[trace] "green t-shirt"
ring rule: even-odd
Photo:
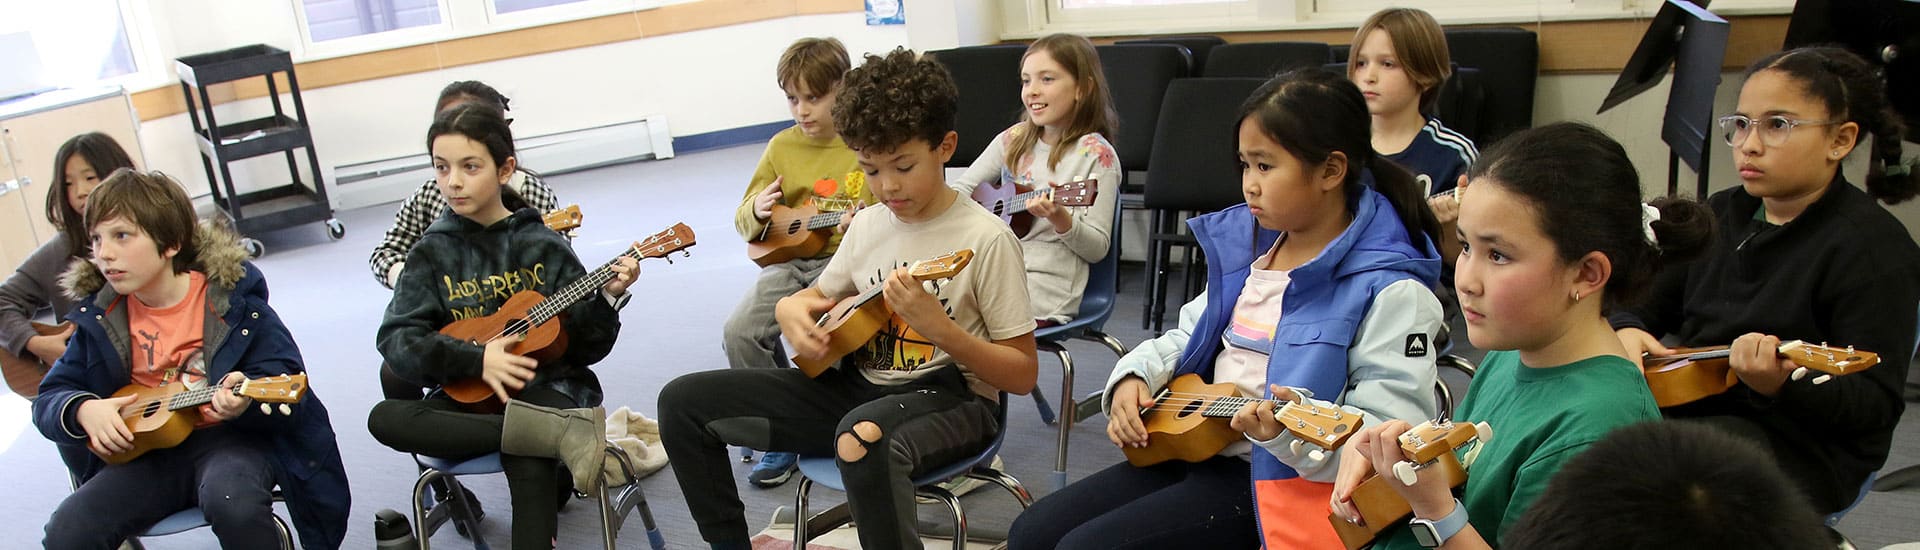
[[[1488,423],[1494,436],[1484,443],[1476,462],[1471,466],[1461,499],[1467,509],[1470,525],[1497,548],[1504,529],[1515,522],[1544,490],[1561,465],[1614,429],[1642,421],[1659,420],[1659,412],[1644,378],[1629,360],[1615,356],[1598,356],[1553,368],[1530,368],[1520,363],[1518,352],[1496,350],[1485,357],[1456,416],[1457,421]],[[1397,527],[1383,533],[1382,549],[1420,549],[1409,530]]]

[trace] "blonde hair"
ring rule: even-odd
[[[805,86],[807,91],[817,94],[824,94],[834,88],[851,68],[851,63],[843,44],[835,38],[809,38],[800,39],[791,45],[781,56],[776,69],[777,83],[783,90],[796,84]]]
[[[1070,147],[1066,146],[1087,135],[1097,133],[1110,138],[1117,127],[1117,116],[1110,98],[1108,86],[1095,47],[1086,37],[1072,34],[1058,33],[1045,36],[1031,44],[1022,57],[1022,61],[1037,52],[1045,52],[1073,76],[1076,84],[1076,107],[1047,161],[1047,167],[1055,166]],[[1042,129],[1032,121],[1030,113],[1025,113],[1009,135],[1005,161],[1007,167],[1015,166],[1020,158],[1032,152],[1042,135]]]
[[[1437,98],[1439,85],[1452,75],[1450,55],[1442,28],[1428,12],[1419,9],[1395,7],[1382,10],[1373,14],[1358,27],[1349,50],[1347,76],[1352,77],[1361,46],[1373,30],[1384,31],[1392,43],[1394,57],[1420,91],[1420,107],[1423,112],[1430,112]]]

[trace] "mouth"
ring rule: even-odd
[[[903,208],[911,202],[906,199],[887,199],[882,202],[890,209],[896,209]]]
[[[1363,91],[1363,95],[1366,99],[1371,100],[1379,98],[1381,94],[1379,92],[1369,91]]]
[[[108,268],[102,270],[103,275],[110,281],[114,282],[118,282],[122,280],[126,277],[126,272],[123,270]]]
[[[1742,164],[1739,169],[1739,177],[1744,180],[1756,179],[1765,176],[1765,171],[1751,164]]]
[[[1030,112],[1036,114],[1044,111],[1049,105],[1048,103],[1034,102],[1027,105]]]
[[[1468,323],[1475,323],[1484,320],[1485,315],[1470,307],[1463,305],[1462,304],[1461,309],[1463,316]]]

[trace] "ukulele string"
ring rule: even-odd
[[[526,334],[534,326],[543,323],[558,313],[554,310],[559,303],[571,303],[577,301],[584,294],[575,287],[583,287],[582,283],[592,281],[590,286],[595,287],[601,286],[612,277],[612,267],[618,262],[617,258],[609,261],[561,290],[555,297],[544,300],[530,308],[528,318],[542,320],[538,324],[521,318],[520,323],[510,322],[499,331],[485,340],[488,344],[501,338]],[[652,246],[655,239],[650,239],[637,247],[630,247],[621,257],[636,256],[639,249]]]

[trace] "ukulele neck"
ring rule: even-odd
[[[624,253],[591,272],[586,274],[530,308],[524,324],[513,326],[502,336],[511,336],[523,333],[554,318],[574,304],[584,300],[612,279],[616,274],[613,268],[620,258],[631,258],[638,260],[640,256],[639,249],[630,247]]]
[[[216,393],[224,389],[235,395],[239,395],[239,387],[227,389],[214,384],[206,387],[182,391],[165,399],[165,408],[169,411],[174,411],[196,407],[210,403]]]
[[[811,231],[815,231],[829,228],[837,226],[848,212],[843,210],[814,215],[809,218],[806,224],[806,230]]]

